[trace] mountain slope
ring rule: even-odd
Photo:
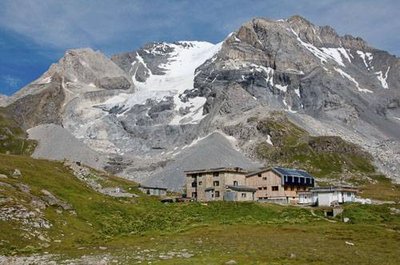
[[[394,56],[369,46],[363,39],[350,36],[340,36],[329,26],[319,27],[297,15],[286,20],[275,21],[259,18],[251,20],[232,33],[221,43],[215,45],[205,42],[151,43],[136,51],[115,55],[111,59],[90,50],[75,50],[70,52],[39,79],[12,97],[7,110],[27,128],[46,123],[57,123],[106,160],[102,166],[113,172],[149,183],[164,184],[177,190],[182,184],[183,174],[176,176],[183,165],[192,166],[198,161],[226,161],[230,164],[248,158],[260,163],[257,151],[269,139],[257,129],[257,124],[251,120],[270,120],[277,112],[283,112],[290,122],[306,131],[312,136],[338,136],[349,142],[359,145],[361,149],[371,154],[378,169],[392,178],[400,179],[400,60]],[[222,132],[228,137],[209,138],[206,142],[229,149],[222,160],[218,151],[196,156],[179,156],[185,146],[202,149],[198,139],[211,136],[215,132]],[[289,161],[303,167],[308,166],[297,161]],[[227,138],[235,137],[236,141],[226,142]],[[231,156],[239,148],[239,156]]]

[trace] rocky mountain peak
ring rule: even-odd
[[[256,18],[244,24],[219,44],[195,41],[183,41],[171,43],[159,42],[150,43],[137,50],[115,55],[110,59],[99,52],[88,49],[78,49],[70,50],[40,78],[19,92],[19,100],[8,107],[9,111],[28,128],[45,123],[56,123],[96,151],[111,157],[110,163],[105,167],[121,170],[128,175],[138,175],[142,181],[151,175],[149,183],[161,175],[175,178],[188,164],[192,167],[197,164],[197,160],[190,160],[199,144],[199,140],[216,145],[223,142],[228,151],[232,149],[229,143],[234,143],[248,155],[252,157],[259,141],[266,141],[258,134],[252,119],[277,111],[284,113],[312,134],[339,135],[350,141],[359,143],[372,152],[378,151],[389,155],[384,158],[386,168],[396,164],[400,159],[390,155],[390,149],[384,145],[377,146],[380,141],[399,138],[400,103],[400,63],[398,59],[383,51],[371,48],[360,38],[349,36],[339,36],[334,29],[328,26],[317,26],[300,16],[294,16],[284,20],[271,20],[264,18]],[[178,163],[176,157],[189,158],[185,166]],[[219,161],[213,152],[207,152],[211,160]],[[218,131],[221,136],[211,140],[210,135]],[[173,189],[181,183],[169,183]],[[161,165],[171,170],[167,174]]]

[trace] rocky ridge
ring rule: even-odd
[[[241,160],[248,161],[243,166],[255,166],[246,157],[256,159],[255,152],[260,142],[266,142],[265,135],[259,133],[251,120],[269,118],[276,110],[285,113],[289,120],[313,135],[337,135],[350,142],[356,143],[371,154],[380,170],[392,178],[399,179],[400,145],[400,80],[399,76],[400,60],[386,52],[371,47],[362,39],[347,35],[339,36],[330,26],[318,27],[298,15],[285,20],[276,21],[260,18],[251,20],[229,35],[223,42],[216,45],[202,42],[151,43],[136,51],[115,55],[110,59],[89,49],[68,51],[63,59],[40,78],[13,96],[7,109],[27,128],[46,123],[57,123],[94,151],[107,158],[97,166],[149,184],[165,185],[172,189],[179,189],[183,181],[183,176],[173,177],[180,171],[193,167],[193,160],[180,165],[184,151],[189,146],[195,150],[200,138],[209,137],[215,132],[221,132],[220,137],[208,139],[210,143],[220,143],[228,148],[225,159],[218,159],[216,152],[208,155],[222,166],[237,163],[237,157],[231,155],[236,149],[241,150]],[[198,161],[206,158],[197,156],[185,155]],[[30,118],[26,113],[36,113]]]

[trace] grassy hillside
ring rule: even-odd
[[[9,118],[8,116],[2,108],[0,108],[0,153],[17,154],[25,155],[29,155],[33,152],[36,145],[36,141],[28,140],[26,138],[26,133],[18,126],[16,122]]]
[[[137,198],[113,198],[94,191],[76,178],[62,163],[39,160],[21,156],[0,155],[0,173],[10,177],[4,179],[0,179],[0,183],[10,184],[0,186],[0,195],[2,199],[2,208],[17,208],[22,206],[33,212],[37,206],[33,201],[42,199],[44,195],[42,189],[48,191],[62,201],[71,205],[71,210],[64,210],[58,205],[48,206],[41,210],[42,218],[49,221],[53,226],[48,229],[36,229],[23,224],[23,219],[11,225],[21,229],[9,229],[11,223],[0,221],[0,239],[9,241],[1,251],[8,253],[22,249],[28,245],[38,248],[46,245],[47,240],[40,240],[34,235],[44,234],[51,242],[62,240],[62,248],[73,248],[77,246],[96,243],[119,236],[134,235],[141,235],[150,232],[176,232],[200,225],[213,224],[262,223],[307,222],[313,218],[308,211],[300,209],[272,206],[267,208],[258,204],[233,204],[217,203],[205,206],[197,203],[164,205],[154,198],[149,197],[139,192],[135,183],[130,183],[132,192],[141,196]],[[114,177],[113,182],[114,186],[123,186],[127,188],[128,181]],[[15,169],[20,169],[22,177],[11,177]],[[24,229],[32,230],[31,238],[24,238]],[[20,187],[23,183],[30,191],[23,191]],[[56,250],[59,246],[51,244]]]
[[[108,182],[109,186],[123,186],[141,197],[135,198],[113,198],[94,191],[79,180],[61,163],[34,159],[22,156],[0,155],[0,174],[5,174],[9,178],[0,178],[0,217],[4,217],[5,209],[24,207],[30,212],[40,212],[39,216],[50,224],[49,228],[30,226],[36,221],[35,217],[23,218],[12,220],[0,220],[0,254],[28,254],[34,252],[63,253],[53,258],[62,260],[90,254],[100,258],[106,252],[122,264],[131,264],[142,259],[165,264],[194,264],[199,263],[220,264],[234,258],[237,262],[256,261],[269,261],[273,264],[332,264],[323,262],[327,258],[333,262],[343,262],[352,256],[355,249],[360,257],[358,264],[368,264],[369,259],[381,263],[390,258],[388,264],[395,264],[399,261],[400,251],[396,246],[400,239],[400,214],[395,214],[391,208],[399,209],[398,205],[365,206],[353,205],[346,206],[345,215],[351,219],[351,223],[345,224],[340,222],[330,223],[323,219],[319,213],[313,215],[310,210],[296,207],[254,203],[228,203],[220,202],[204,204],[197,203],[163,204],[156,199],[140,193],[134,183],[114,177]],[[51,193],[60,201],[71,206],[64,209],[60,203],[39,208],[38,200],[46,201],[43,189]],[[16,168],[20,170],[22,176],[12,176]],[[356,242],[354,247],[349,247],[344,241]],[[332,255],[336,250],[344,254],[338,256]],[[173,250],[179,254],[167,256]]]
[[[279,114],[264,120],[258,121],[257,125],[257,129],[266,136],[269,134],[274,145],[272,146],[265,142],[260,144],[256,151],[258,156],[272,164],[292,166],[304,168],[317,177],[332,178],[339,178],[344,174],[375,174],[375,169],[372,163],[372,157],[356,145],[345,141],[339,137],[333,136],[325,136],[315,137],[311,136],[305,131],[289,121],[284,115]]]

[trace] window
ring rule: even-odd
[[[214,181],[213,184],[213,186],[219,186],[219,181]]]
[[[258,187],[258,190],[262,190],[263,188],[262,187]]]
[[[292,192],[294,189],[294,187],[292,185],[290,189]]]
[[[200,187],[202,185],[202,181],[199,181],[198,184]]]
[[[308,177],[306,180],[306,184],[310,184],[310,179]]]
[[[191,185],[193,187],[197,187],[197,183],[196,182],[192,182]]]
[[[263,190],[267,190],[267,187],[263,187]]]
[[[294,177],[294,183],[298,183],[298,179],[300,179],[298,177]]]
[[[246,198],[246,193],[241,193],[241,197],[244,198]]]
[[[304,183],[304,178],[300,178],[300,182],[301,184]]]
[[[191,174],[193,175],[190,177],[195,178],[197,177],[197,174]]]
[[[347,196],[350,197],[351,197],[351,193],[349,192],[347,192]]]
[[[278,191],[279,190],[279,186],[272,186],[272,191]]]
[[[267,180],[267,177],[263,177],[263,180]]]
[[[259,172],[258,177],[262,177],[262,174],[260,173]]]
[[[214,172],[213,175],[214,177],[218,177],[219,176],[219,172]]]
[[[238,186],[238,181],[234,181],[233,184],[234,186]]]
[[[196,192],[192,192],[192,198],[196,198],[197,197],[197,193]]]
[[[288,182],[291,183],[293,182],[293,177],[291,176],[288,177]]]
[[[219,191],[215,191],[215,196],[216,198],[220,197],[220,192]]]

